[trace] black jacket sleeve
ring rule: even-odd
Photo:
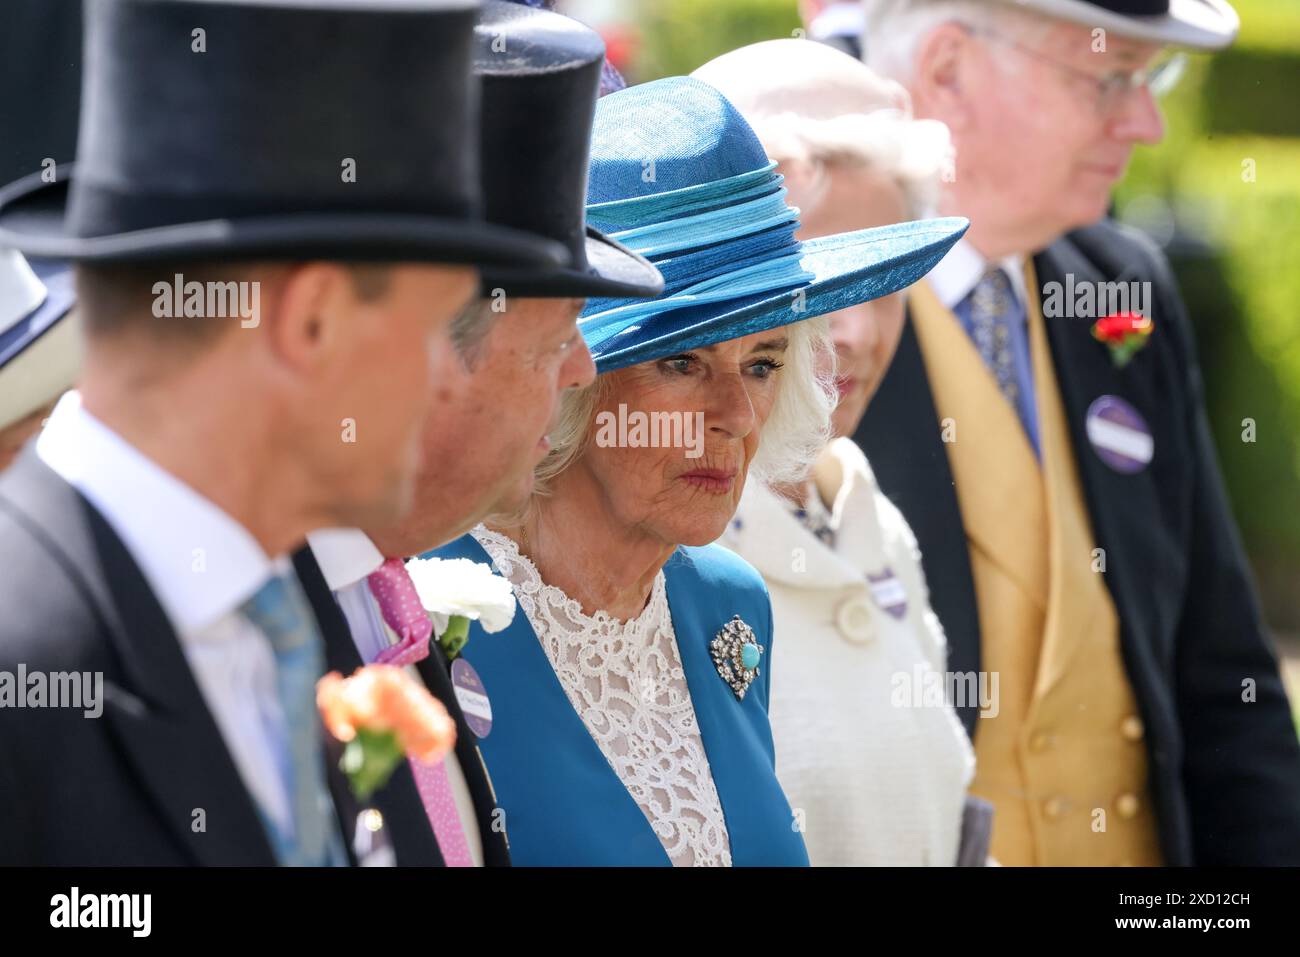
[[[1190,815],[1194,860],[1197,865],[1300,865],[1300,751],[1294,719],[1264,624],[1248,566],[1220,476],[1205,409],[1202,379],[1185,311],[1165,258],[1148,246],[1163,325],[1181,353],[1180,366],[1184,373],[1185,403],[1193,485],[1188,585],[1175,645],[1174,694],[1183,736],[1183,782]]]

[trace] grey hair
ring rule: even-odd
[[[862,0],[865,16],[863,61],[880,73],[907,86],[913,79],[916,57],[921,41],[935,28],[946,22],[958,21],[976,26],[1026,32],[1031,24],[1045,24],[1047,19],[1010,3],[1000,3],[995,0]],[[1009,60],[999,57],[999,64],[1010,64]]]
[[[467,304],[453,320],[449,328],[449,336],[458,356],[467,369],[473,369],[479,355],[481,347],[495,324],[496,318],[501,310],[495,307],[498,301],[495,297],[476,299]]]
[[[841,165],[870,167],[895,184],[902,194],[908,215],[918,219],[932,214],[945,170],[955,163],[955,153],[947,127],[935,120],[914,120],[907,111],[882,109],[867,113],[849,113],[829,119],[812,119],[791,112],[755,120],[752,125],[770,158],[782,164],[803,163],[812,171],[815,181],[808,198],[799,203],[809,209],[818,205],[827,184],[828,167]]]
[[[788,338],[775,403],[763,426],[759,448],[750,467],[750,476],[769,483],[797,482],[804,478],[831,435],[831,415],[839,401],[833,382],[834,352],[828,315],[823,315],[783,326]],[[535,470],[534,495],[549,495],[554,480],[585,452],[593,438],[596,410],[609,396],[613,386],[609,374],[601,374],[592,385],[564,393],[555,426],[550,433],[551,450]]]

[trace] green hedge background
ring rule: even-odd
[[[1268,621],[1283,635],[1300,636],[1300,339],[1300,0],[1233,0],[1244,22],[1237,44],[1220,55],[1194,55],[1180,84],[1164,101],[1168,136],[1158,147],[1140,148],[1116,196],[1116,214],[1165,238],[1196,327],[1213,430],[1236,515],[1259,579]],[[629,72],[630,82],[686,73],[721,52],[760,40],[800,34],[795,0],[644,0],[636,5],[637,56]],[[1255,441],[1243,441],[1246,419],[1254,422]]]

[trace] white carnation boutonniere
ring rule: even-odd
[[[466,559],[417,558],[407,560],[405,567],[413,582],[423,606],[430,615],[438,641],[449,661],[457,657],[468,640],[469,621],[478,621],[486,633],[496,633],[508,627],[513,620],[516,610],[516,602],[511,585],[506,579],[493,573],[490,565]]]

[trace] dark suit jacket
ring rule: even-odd
[[[1265,633],[1252,581],[1224,493],[1204,409],[1202,383],[1189,324],[1167,262],[1149,238],[1108,221],[1064,236],[1033,259],[1039,283],[1116,281],[1152,282],[1154,331],[1146,347],[1123,369],[1115,369],[1106,347],[1091,338],[1092,318],[1056,318],[1047,323],[1049,342],[1097,544],[1106,550],[1105,579],[1120,618],[1123,658],[1146,728],[1151,784],[1165,860],[1171,864],[1300,864],[1300,748],[1274,654]],[[980,640],[975,594],[958,502],[921,353],[909,320],[892,366],[857,433],[883,490],[903,511],[918,539],[934,608],[948,632],[951,671],[979,670]],[[1155,452],[1149,467],[1131,476],[1114,471],[1096,455],[1084,431],[1089,403],[1107,393],[1135,405],[1152,430]],[[975,734],[976,711],[969,707],[960,715],[969,732]],[[1243,702],[1243,682],[1254,682],[1255,701]]]
[[[475,736],[468,726],[456,698],[445,656],[437,641],[431,641],[429,655],[416,666],[429,692],[446,707],[457,726],[456,756],[463,772],[474,806],[483,849],[485,866],[507,866],[511,863],[505,831],[499,823],[496,803]],[[363,664],[344,614],[334,598],[309,547],[303,547],[294,556],[294,565],[322,628],[326,644],[328,667],[347,676]],[[429,830],[425,813],[421,804],[418,808],[419,818]],[[404,764],[400,769],[409,778],[409,767]]]
[[[275,859],[258,814],[190,670],[172,626],[132,557],[106,521],[82,496],[40,461],[31,445],[0,480],[0,671],[98,672],[103,674],[103,712],[97,719],[70,708],[0,708],[0,864],[101,865],[274,865]],[[371,800],[384,814],[399,863],[440,863],[409,770],[404,780],[399,776]],[[349,850],[357,811],[334,761],[328,761],[331,789]],[[413,806],[419,817],[402,811]]]

